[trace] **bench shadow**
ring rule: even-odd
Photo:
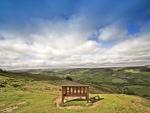
[[[103,98],[102,98],[98,95],[90,98],[89,97],[89,102],[87,103],[95,103],[99,101],[105,99]],[[77,101],[81,101],[79,102],[84,101],[88,101],[86,99],[82,98],[77,98],[75,99],[68,100],[64,103],[67,103]]]
[[[86,101],[86,99],[81,98],[77,98],[75,99],[67,100],[65,103],[76,101]]]

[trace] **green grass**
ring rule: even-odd
[[[136,73],[140,73],[140,71],[139,70],[131,69],[128,69],[124,70],[125,72]]]
[[[112,83],[117,84],[129,83],[127,81],[127,80],[122,79],[118,78],[114,78],[116,79],[112,79]]]
[[[134,95],[139,94],[139,95],[144,97],[148,97],[150,96],[146,94],[149,94],[150,88],[150,87],[143,86],[139,85],[132,85],[130,86],[126,86],[129,90],[134,92],[136,94]]]
[[[66,100],[65,103],[61,106],[86,106],[87,102],[85,99],[81,99],[77,98],[78,99],[74,99]]]
[[[125,86],[129,86],[138,85],[145,88],[147,90],[140,89],[139,88],[137,92],[134,87],[129,89],[124,93],[130,94],[134,94],[145,97],[144,95],[149,98],[150,96],[150,90],[148,90],[150,86],[150,72],[148,67],[128,67],[124,68],[112,68],[105,69],[101,68],[89,69],[71,69],[52,71],[54,70],[44,71],[45,75],[47,73],[48,76],[55,75],[64,79],[66,78],[64,77],[71,77],[73,81],[84,84],[88,84],[92,87],[94,87],[92,91],[92,92],[97,93],[122,93],[125,88],[129,88]],[[41,73],[42,75],[42,72]]]
[[[99,73],[99,69],[92,70],[91,68],[89,73],[89,69],[79,69],[77,70],[67,70],[62,72],[56,71],[57,73],[62,74],[67,71],[72,77],[77,75],[79,77],[78,80],[84,80],[78,82],[85,82],[92,83],[92,84],[90,89],[94,88],[108,92],[110,89],[110,93],[113,89],[113,93],[118,90],[118,86],[128,88],[128,90],[134,91],[135,94],[141,96],[137,96],[122,94],[90,94],[90,97],[94,97],[95,95],[99,95],[103,99],[97,102],[90,106],[87,106],[86,101],[82,100],[72,100],[68,101],[62,106],[60,108],[56,106],[56,100],[61,97],[60,85],[68,83],[69,84],[75,84],[75,82],[65,80],[61,78],[55,77],[57,75],[49,76],[50,77],[44,76],[42,79],[42,75],[38,75],[22,73],[18,74],[14,73],[6,73],[1,72],[0,75],[0,112],[23,113],[150,113],[150,100],[142,97],[139,97],[149,93],[150,89],[149,90],[149,85],[147,82],[143,83],[144,82],[137,84],[135,80],[140,79],[141,75],[132,76],[122,72],[124,70],[117,71],[115,76],[112,76],[113,73],[109,70],[105,70],[106,72]],[[147,80],[149,75],[144,75],[142,79],[143,81]],[[110,75],[105,76],[109,78],[104,78],[105,74],[110,74]],[[88,75],[81,77],[81,72],[83,75],[88,74]],[[93,81],[87,79],[89,76]],[[131,76],[131,78],[125,78]],[[91,78],[95,76],[97,78]],[[131,84],[133,80],[134,84]],[[123,74],[124,75],[120,75],[120,73]],[[71,106],[73,108],[68,108]],[[94,73],[92,76],[92,72]],[[85,81],[84,78],[85,77]]]
[[[123,95],[115,94],[101,94],[100,96],[104,98],[104,99],[100,101],[100,103],[93,108],[84,107],[83,109],[69,109],[65,108],[61,109],[56,107],[54,101],[57,96],[59,96],[58,94],[53,92],[53,94],[51,94],[52,90],[48,93],[41,92],[37,93],[38,92],[19,91],[15,91],[13,92],[6,92],[2,94],[0,94],[1,96],[1,101],[0,105],[1,105],[0,109],[3,109],[12,107],[17,106],[18,108],[12,111],[14,113],[57,113],[100,113],[98,112],[105,113],[109,113],[107,112],[116,113],[148,113],[150,110],[150,102],[140,97]],[[84,106],[85,102],[77,101],[71,101],[71,103],[65,103],[68,105],[77,105]],[[19,105],[19,103],[24,103],[22,102],[26,103],[20,106]]]

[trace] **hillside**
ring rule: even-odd
[[[140,66],[138,67],[134,67],[116,68],[91,68],[71,69],[67,69],[49,70],[32,70],[28,72],[33,74],[33,73],[51,76],[55,76],[59,77],[63,79],[67,79],[68,78],[72,81],[84,84],[89,84],[92,88],[92,93],[121,93],[134,95],[138,95],[146,98],[150,98],[150,70],[149,66]]]
[[[121,94],[93,94],[91,91],[90,97],[92,97],[96,95],[100,95],[100,97],[104,99],[97,102],[95,106],[93,104],[93,107],[83,105],[86,102],[76,101],[77,102],[70,101],[67,106],[73,105],[75,108],[79,106],[83,106],[82,108],[76,109],[70,109],[66,107],[57,108],[56,101],[60,96],[60,85],[65,84],[80,84],[76,81],[72,81],[66,80],[62,77],[61,78],[57,76],[57,77],[53,75],[49,76],[37,74],[31,74],[23,72],[21,73],[8,72],[0,71],[0,112],[5,113],[100,113],[98,112],[105,113],[149,113],[150,111],[150,100],[147,99],[142,97],[129,95]],[[76,71],[76,73],[84,71],[80,69],[80,71]],[[75,73],[75,70],[71,70],[70,71],[72,71]],[[85,78],[85,80],[89,80],[86,77]],[[68,69],[64,71],[69,71]],[[73,75],[71,77],[74,79]]]

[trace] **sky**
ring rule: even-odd
[[[0,0],[0,68],[5,69],[17,69],[40,68],[85,68],[121,66],[150,65],[150,0]]]

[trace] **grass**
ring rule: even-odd
[[[87,102],[85,99],[81,99],[78,98],[76,99],[65,100],[67,101],[61,106],[83,106],[81,107],[86,106]]]
[[[33,81],[32,83],[30,82],[26,82],[28,83],[21,87],[23,88],[15,88],[13,85],[12,88],[8,87],[5,87],[6,90],[4,91],[1,90],[0,95],[0,111],[7,111],[7,109],[13,112],[18,113],[27,113],[25,112],[32,113],[38,112],[40,113],[45,112],[49,112],[46,110],[50,110],[49,107],[53,106],[54,109],[54,99],[57,97],[58,91],[59,90],[58,87],[50,84],[49,85],[47,81]],[[25,103],[20,106],[20,104],[19,103]],[[12,109],[17,108],[14,110]]]
[[[103,69],[105,68],[85,69],[73,69],[59,70],[55,71],[51,70],[42,72],[43,71],[39,72],[42,74],[43,73],[49,76],[54,75],[55,75],[63,79],[70,77],[73,81],[84,84],[89,84],[92,88],[92,92],[97,93],[121,93],[125,92],[123,90],[126,88],[127,91],[124,93],[129,94],[134,94],[145,97],[146,94],[146,97],[150,98],[150,90],[148,90],[150,87],[150,73],[149,68],[145,66],[146,67],[135,67],[117,68],[111,68]],[[128,86],[133,86],[136,85],[140,85],[138,86],[143,87],[147,90],[140,89],[139,88],[137,92],[135,88],[125,87]]]
[[[98,112],[105,113],[109,113],[107,112],[116,113],[148,113],[150,110],[150,106],[149,108],[150,102],[140,97],[123,95],[115,94],[101,94],[100,96],[104,98],[104,99],[100,101],[100,104],[93,108],[90,108],[86,107],[82,109],[60,109],[55,107],[54,101],[57,96],[60,96],[56,93],[55,95],[53,91],[53,94],[49,93],[50,94],[41,92],[40,93],[34,92],[22,91],[16,91],[12,92],[6,92],[2,94],[0,94],[2,99],[1,100],[1,109],[10,108],[11,110],[11,107],[17,106],[17,109],[16,109],[11,112],[18,113],[100,113]],[[65,103],[68,105],[79,105],[84,106],[85,101],[70,101],[70,103]],[[17,104],[22,102],[26,103],[20,106]],[[7,94],[7,99],[6,97]],[[3,108],[2,106],[3,104]]]
[[[141,73],[140,72],[139,70],[131,69],[126,69],[125,72],[137,73]]]
[[[112,79],[112,83],[117,84],[129,83],[127,81],[127,80],[122,79],[118,78],[114,78],[116,79]]]
[[[126,86],[129,90],[134,92],[136,94],[134,95],[139,94],[140,96],[147,97],[149,98],[149,95],[146,95],[149,93],[150,89],[150,87],[143,86],[139,85],[133,85],[129,86]]]
[[[64,105],[67,107],[62,107],[60,108],[56,106],[56,99],[60,97],[61,93],[59,89],[61,84],[66,83],[66,82],[70,84],[75,82],[69,81],[67,81],[54,76],[52,77],[53,78],[44,76],[44,78],[42,78],[42,76],[35,77],[37,76],[31,74],[27,75],[25,75],[25,73],[18,74],[14,73],[6,73],[1,72],[0,75],[0,112],[5,113],[9,112],[14,113],[149,113],[150,111],[150,100],[142,97],[130,95],[122,94],[90,94],[90,97],[95,97],[93,96],[99,95],[103,99],[97,102],[90,106],[86,106],[86,101],[82,100],[73,100],[67,101]],[[116,76],[112,76],[113,79],[107,78],[109,79],[102,79],[104,75],[105,71],[101,76],[98,70],[96,69],[92,72],[95,72],[95,77],[98,77],[98,73],[102,78],[97,79],[100,80],[113,80],[114,84],[124,84],[129,90],[133,90],[135,93],[144,95],[149,93],[149,89],[147,89],[149,84],[136,84],[132,84],[130,85],[123,80],[126,80],[130,83],[131,82],[126,79],[122,79],[127,76],[123,76],[122,75],[120,79],[120,74],[116,80],[115,77]],[[97,88],[101,88],[101,87],[107,91],[108,90],[114,89],[114,91],[116,87],[111,84],[96,84]],[[90,71],[88,69],[84,70],[80,70],[82,74],[88,73]],[[67,108],[68,107],[69,107],[72,106],[77,109]],[[149,75],[145,75],[143,79],[144,80]],[[81,75],[78,73],[79,78]],[[82,107],[83,108],[78,108],[78,106]],[[135,75],[133,79],[137,79],[135,77]],[[93,83],[98,83],[98,81],[97,81]],[[72,73],[77,73],[73,71]],[[85,81],[87,80],[85,76]],[[142,76],[136,75],[140,77]],[[92,74],[89,75],[92,76]]]

